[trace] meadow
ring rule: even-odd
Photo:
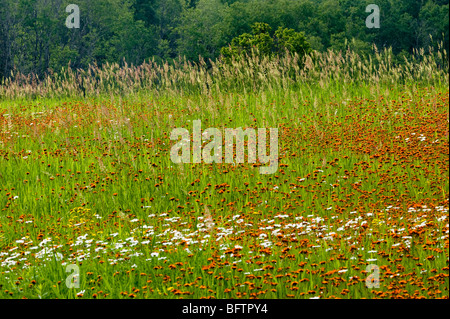
[[[159,298],[291,298],[295,299],[312,298],[448,298],[449,277],[449,161],[449,104],[448,57],[446,51],[417,50],[414,60],[394,64],[390,50],[382,50],[372,60],[349,51],[316,53],[306,59],[304,68],[299,67],[297,55],[270,60],[256,56],[228,65],[212,61],[195,64],[183,60],[162,64],[150,61],[140,66],[113,64],[81,70],[64,69],[43,79],[15,73],[0,86],[0,298]],[[203,127],[228,128],[279,128],[279,162],[276,174],[259,174],[258,163],[223,164],[187,163],[174,164],[170,159],[170,132],[175,128],[192,129],[192,121],[201,119]]]

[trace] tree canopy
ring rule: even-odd
[[[221,53],[226,60],[237,59],[245,55],[250,55],[252,50],[261,55],[270,57],[274,55],[283,55],[288,51],[292,53],[296,53],[301,57],[310,52],[310,45],[307,41],[303,32],[296,32],[295,30],[286,28],[279,27],[273,35],[271,33],[271,27],[266,23],[257,22],[251,26],[252,34],[244,33],[232,39],[231,44],[222,48]]]
[[[360,54],[371,54],[373,43],[379,48],[391,47],[394,54],[400,56],[411,54],[415,48],[435,46],[442,40],[445,50],[449,48],[449,2],[444,0],[377,0],[380,11],[380,28],[367,28],[364,21],[369,14],[364,10],[373,1],[367,0],[135,0],[0,0],[0,78],[8,76],[13,72],[34,73],[40,76],[60,69],[69,65],[73,68],[86,68],[91,64],[120,63],[139,64],[148,59],[171,59],[183,56],[192,61],[198,61],[200,57],[206,59],[215,59],[222,55],[236,54],[228,50],[243,52],[255,45],[262,53],[278,54],[287,49],[302,54],[310,50],[324,51],[328,49],[344,50],[349,46]],[[65,23],[68,14],[64,9],[71,3],[78,5],[80,10],[80,28],[66,28]]]

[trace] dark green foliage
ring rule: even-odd
[[[0,79],[9,76],[13,70],[26,74],[35,73],[41,77],[48,72],[57,71],[69,65],[73,68],[88,68],[89,64],[126,63],[139,64],[150,58],[173,59],[183,55],[189,60],[198,61],[200,56],[206,61],[218,58],[222,52],[227,57],[238,55],[255,47],[263,55],[283,54],[286,50],[305,54],[309,49],[321,51],[351,49],[365,55],[374,54],[373,45],[377,45],[378,51],[391,46],[395,61],[402,64],[403,56],[412,55],[415,49],[431,47],[435,48],[442,42],[444,49],[449,50],[449,0],[380,0],[376,2],[380,9],[380,29],[369,29],[365,26],[366,6],[374,2],[370,0],[167,0],[104,0],[100,1],[82,0],[0,0]],[[66,14],[65,9],[69,3],[76,3],[80,8],[80,29],[69,29],[65,27]],[[220,49],[229,45],[228,49]]]

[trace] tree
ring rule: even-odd
[[[369,29],[365,24],[366,14],[365,9],[373,0],[156,0],[76,0],[0,0],[0,80],[15,70],[25,74],[35,73],[41,77],[52,70],[57,72],[70,63],[72,68],[87,68],[89,64],[120,63],[125,59],[128,63],[139,64],[148,58],[171,59],[180,55],[197,62],[201,55],[206,61],[218,58],[221,54],[227,59],[251,52],[253,48],[264,56],[283,55],[286,50],[303,55],[311,49],[320,51],[353,49],[359,54],[373,54],[372,43],[380,49],[391,47],[398,61],[420,47],[436,46],[443,40],[443,48],[449,51],[449,0],[376,0],[380,10],[381,27]],[[64,10],[69,3],[76,3],[80,9],[80,28],[67,28],[64,23],[68,15]]]
[[[244,33],[232,39],[231,44],[222,48],[221,53],[225,60],[225,61],[229,61],[234,58],[234,59],[238,60],[245,55],[251,55],[253,49],[258,55],[271,57],[276,55],[280,56],[284,55],[288,50],[291,53],[297,53],[301,58],[311,51],[310,45],[306,39],[303,32],[296,32],[295,30],[286,28],[279,27],[273,36],[270,34],[271,28],[267,23],[256,23],[252,25],[252,34]]]
[[[180,23],[175,30],[177,37],[178,54],[185,57],[190,60],[198,61],[199,55],[206,59],[215,59],[219,54],[219,49],[226,44],[226,37],[229,31],[222,22],[225,16],[227,5],[222,4],[220,0],[200,0],[195,8],[186,8],[181,16]]]
[[[431,0],[428,0],[425,5],[421,9],[418,17],[417,40],[417,47],[426,47],[435,45],[440,41],[444,41],[444,47],[448,47],[449,43],[449,7],[448,3],[440,6]]]
[[[301,56],[308,54],[311,50],[310,45],[306,39],[303,32],[296,32],[292,29],[283,28],[279,27],[279,28],[275,33],[275,38],[277,41],[275,45],[276,47],[276,52],[281,53],[285,51],[293,52],[297,53]]]

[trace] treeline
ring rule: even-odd
[[[448,52],[449,42],[449,2],[445,0],[205,0],[8,0],[0,0],[0,78],[8,77],[13,72],[28,74],[32,73],[42,76],[49,73],[58,72],[64,67],[87,69],[90,64],[101,66],[107,63],[125,63],[137,65],[149,59],[159,61],[185,56],[188,60],[197,61],[201,55],[205,60],[219,58],[221,48],[228,45],[234,37],[251,31],[251,26],[257,22],[267,23],[273,30],[281,27],[303,32],[312,49],[318,51],[351,49],[360,54],[371,54],[373,43],[380,49],[391,47],[398,60],[412,53],[414,49],[435,46],[441,41]],[[365,22],[368,14],[364,9],[373,2],[380,7],[380,28],[367,28]],[[67,28],[65,22],[70,13],[65,12],[68,4],[77,4],[80,10],[80,28]]]

